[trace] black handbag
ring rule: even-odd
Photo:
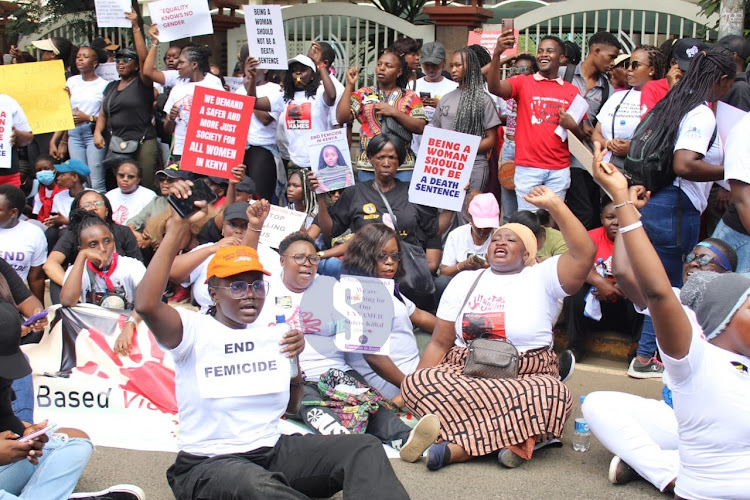
[[[406,274],[399,282],[399,290],[408,297],[432,295],[435,291],[435,287],[431,272],[427,263],[426,254],[423,248],[406,241],[401,238],[397,225],[397,220],[393,213],[390,205],[386,198],[378,186],[377,181],[373,181],[373,185],[380,196],[394,224],[397,237],[400,240],[403,257],[401,263],[403,266]]]
[[[121,160],[133,160],[140,146],[143,142],[147,133],[148,125],[146,128],[140,140],[125,140],[120,137],[113,134],[111,123],[111,102],[115,97],[117,90],[116,84],[107,102],[107,122],[110,137],[104,159],[101,164],[106,168],[114,168]]]

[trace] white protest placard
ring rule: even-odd
[[[2,107],[0,107],[0,169],[8,169],[12,167],[11,163],[12,147],[10,139],[13,123],[13,118],[10,110]]]
[[[318,183],[317,194],[341,189],[354,185],[354,177],[351,165],[351,157],[347,139],[347,128],[339,128],[319,134],[313,134],[308,143],[308,150],[312,169],[315,173]]]
[[[132,11],[131,0],[95,0],[95,6],[97,22],[97,27],[108,27],[131,28],[132,22],[125,17],[125,13]]]
[[[115,62],[109,62],[100,64],[94,70],[95,74],[105,80],[110,81],[119,80],[120,77],[117,71]]]
[[[230,77],[228,76],[223,78],[229,87],[229,92],[236,92],[243,84],[243,78],[239,77]]]
[[[307,216],[305,212],[301,212],[281,207],[275,205],[271,205],[269,214],[263,225],[261,233],[259,237],[259,241],[273,248],[278,248],[279,244],[287,235],[300,230],[303,226]]]
[[[465,187],[469,181],[480,141],[480,137],[431,126],[427,126],[424,130],[409,189],[409,202],[454,211],[461,211],[466,193]]]
[[[343,325],[337,328],[335,339],[335,345],[340,351],[388,355],[390,351],[390,338],[393,316],[392,301],[391,297],[394,291],[394,280],[370,277],[342,275],[333,290],[333,306],[343,317]]]
[[[579,94],[575,98],[566,112],[568,114],[574,119],[577,124],[580,123],[583,118],[589,110],[588,102]],[[560,125],[559,124],[553,132],[557,135],[564,141],[568,138],[567,130]]]
[[[159,42],[167,42],[199,35],[214,34],[213,26],[207,0],[159,0],[148,4],[153,24],[157,25],[159,32]]]
[[[245,5],[244,10],[249,50],[250,55],[256,57],[259,61],[258,69],[275,69],[288,70],[286,42],[280,5]]]
[[[726,146],[726,142],[732,129],[746,116],[746,112],[723,102],[719,101],[717,106],[716,119],[719,137],[720,137],[723,145]]]

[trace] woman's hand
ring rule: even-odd
[[[91,261],[95,266],[100,268],[104,263],[104,257],[102,252],[96,249],[88,248],[80,249],[77,259],[83,259]]]
[[[404,408],[405,404],[404,400],[400,393],[391,399],[392,403],[399,408]]]
[[[151,37],[152,41],[158,44],[159,42],[158,35],[159,37],[159,32],[158,28],[156,24],[152,24],[149,28],[148,33],[149,31],[149,36]]]
[[[101,133],[97,131],[94,132],[93,140],[94,144],[97,149],[103,149],[106,145],[105,141]]]
[[[358,81],[359,71],[358,67],[350,67],[346,73],[346,78],[347,84],[351,86],[351,88],[355,88]]]
[[[258,59],[251,55],[249,55],[245,61],[244,72],[244,78],[249,79],[255,80],[257,73],[257,66],[261,63]]]
[[[181,107],[175,104],[176,105],[173,105],[168,116],[170,120],[174,121],[179,117],[181,109]]]
[[[604,156],[606,149],[602,150],[600,142],[594,141],[594,156],[592,169],[594,180],[608,193],[612,196],[617,192],[623,192],[628,193],[628,181],[621,172],[612,164],[607,164],[608,173],[602,165]]]
[[[241,239],[235,236],[226,237],[221,239],[217,242],[212,245],[212,249],[217,252],[219,249],[231,246],[237,246],[242,244]]]
[[[630,141],[623,139],[614,139],[609,142],[609,148],[613,154],[620,157],[624,157],[628,155],[630,145]]]
[[[304,334],[299,330],[295,329],[287,332],[279,343],[284,347],[279,351],[282,353],[286,353],[286,358],[292,358],[298,356],[304,350],[305,344]]]
[[[46,316],[29,326],[21,326],[22,332],[22,337],[27,335],[32,332],[44,331],[48,324],[48,317]],[[33,315],[43,311],[43,309],[33,311]]]
[[[317,192],[317,188],[319,187],[319,183],[315,174],[312,170],[308,170],[306,174],[307,176],[308,183],[312,192]]]
[[[527,195],[523,195],[523,199],[527,202],[532,204],[539,208],[545,209],[549,210],[554,204],[561,202],[560,198],[550,189],[546,186],[541,185],[533,188],[531,190]]]
[[[137,243],[137,245],[140,249],[144,249],[150,246],[150,236],[146,236],[146,232],[145,230],[142,232],[133,231],[133,233]]]
[[[393,116],[397,113],[401,113],[397,109],[389,104],[382,102],[378,102],[373,105],[373,112],[382,116]]]
[[[513,47],[516,41],[514,32],[511,30],[503,32],[498,38],[494,54],[499,57],[504,51]]]
[[[309,50],[307,55],[314,63],[317,67],[322,62],[321,57],[321,48],[319,42],[313,42]]]
[[[125,13],[125,17],[129,20],[130,20],[133,27],[137,27],[138,25],[138,15],[131,9],[130,11],[126,11]],[[157,33],[158,35],[158,31],[157,29]]]
[[[612,303],[616,302],[620,299],[625,298],[623,292],[614,284],[605,278],[604,283],[598,284],[595,291],[591,293],[600,301]]]
[[[666,76],[667,82],[670,89],[676,85],[683,76],[684,72],[676,64],[671,67]]]
[[[644,186],[640,185],[634,185],[629,188],[629,196],[631,201],[633,202],[633,206],[638,210],[642,209],[648,202],[650,200],[651,192],[646,190]]]
[[[75,124],[77,125],[81,123],[89,122],[90,120],[90,115],[84,113],[78,109],[76,108],[74,112],[73,113],[73,119]]]
[[[238,165],[231,170],[233,177],[229,179],[229,184],[237,184],[243,181],[246,176],[246,166],[242,164]]]
[[[270,212],[270,201],[262,199],[248,205],[246,213],[248,217],[248,229],[257,231],[263,228],[264,223]]]
[[[32,443],[26,443],[17,440],[20,436],[10,431],[0,432],[0,466],[17,462],[29,456],[33,446]]]
[[[57,146],[54,142],[55,141],[50,141],[49,144],[49,156],[50,156],[55,159],[60,159],[60,158]]]
[[[58,215],[51,216],[44,221],[44,224],[49,227],[58,227],[67,223],[69,221],[63,216],[58,214]]]
[[[126,322],[120,334],[117,338],[114,345],[114,353],[118,355],[125,356],[129,355],[130,351],[132,348],[132,338],[135,331],[135,325],[131,322]]]

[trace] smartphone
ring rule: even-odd
[[[17,439],[20,442],[27,442],[27,443],[32,441],[36,438],[44,434],[54,431],[59,426],[56,424],[48,424],[47,426],[26,436],[23,436]]]
[[[514,19],[512,18],[503,18],[501,21],[502,32],[505,33],[509,31],[514,31]]]
[[[43,319],[47,317],[48,313],[47,311],[42,311],[40,312],[35,314],[28,318],[28,319],[21,324],[24,326],[30,326],[37,322],[38,321]]]
[[[420,99],[430,99],[431,97],[431,93],[429,92],[420,92],[419,95]]]
[[[206,183],[201,179],[194,181],[191,190],[191,194],[187,199],[178,198],[171,194],[169,195],[167,200],[169,203],[182,218],[188,218],[200,209],[194,205],[196,201],[206,201],[209,205],[217,200],[217,196]]]
[[[19,49],[20,51],[20,44],[22,39],[24,35],[22,32],[18,32],[15,44],[15,47]]]

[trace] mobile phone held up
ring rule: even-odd
[[[201,179],[194,181],[191,190],[191,195],[184,199],[175,197],[172,193],[167,198],[168,202],[182,218],[188,218],[200,209],[195,205],[195,201],[205,201],[209,205],[217,200],[217,196],[206,183]]]
[[[501,21],[501,28],[503,33],[505,33],[509,31],[513,32],[514,30],[514,19],[512,18],[503,18]]]

